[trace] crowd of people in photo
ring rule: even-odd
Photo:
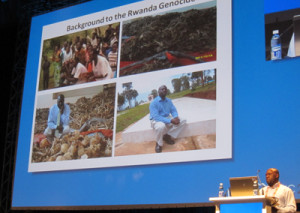
[[[95,28],[90,35],[84,37],[76,36],[74,41],[64,41],[61,48],[59,43],[55,45],[52,56],[48,58],[47,55],[43,55],[42,69],[43,73],[43,89],[49,89],[50,67],[52,64],[53,74],[53,80],[54,84],[53,87],[59,87],[100,80],[110,79],[116,77],[118,53],[119,26],[115,27],[109,25],[102,36],[100,28]]]

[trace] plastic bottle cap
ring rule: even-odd
[[[278,34],[279,32],[279,30],[273,30],[273,34]]]

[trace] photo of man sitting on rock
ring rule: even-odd
[[[216,149],[216,68],[209,70],[197,71],[190,73],[184,73],[162,77],[151,82],[147,76],[143,78],[143,75],[139,78],[130,82],[123,83],[117,87],[118,99],[117,101],[118,105],[116,124],[115,156],[123,156],[143,154],[155,154],[164,155],[164,153],[189,151],[194,150]]]

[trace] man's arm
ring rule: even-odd
[[[296,204],[293,191],[292,190],[288,190],[285,197],[286,197],[286,206],[284,207],[274,207],[279,210],[276,212],[281,213],[292,213],[296,212]]]
[[[48,127],[51,129],[56,129],[57,127],[55,117],[56,117],[55,115],[55,111],[53,107],[51,109],[50,107],[48,118]]]
[[[170,99],[171,109],[170,107],[170,112],[173,118],[171,121],[172,124],[178,125],[180,123],[180,119],[178,117],[178,113],[176,108],[171,100]]]
[[[111,73],[112,71],[111,67],[107,59],[105,58],[104,57],[105,70],[106,70],[105,73]]]

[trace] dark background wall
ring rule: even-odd
[[[18,16],[16,12],[20,6],[20,1],[9,1],[5,2],[1,1],[0,4],[1,12],[0,10],[1,19],[0,19],[1,45],[3,51],[1,51],[1,71],[2,75],[1,77],[2,81],[1,85],[2,97],[1,119],[2,118],[0,130],[1,130],[1,141],[0,145],[2,151],[4,145],[3,141],[5,140],[6,124],[8,109],[9,96],[10,92],[12,71],[13,70],[14,54],[16,44],[18,20]],[[3,156],[1,154],[1,159]]]

